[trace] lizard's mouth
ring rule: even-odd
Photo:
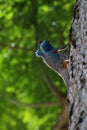
[[[42,56],[37,53],[39,52],[38,49],[35,53],[37,57],[41,57]]]
[[[38,49],[35,53],[37,57],[39,57],[38,53]]]

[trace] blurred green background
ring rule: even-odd
[[[71,25],[74,6],[75,1],[65,0],[35,0],[0,0],[0,130],[20,130],[18,129],[25,130],[53,130],[59,117],[61,110],[60,105],[55,105],[55,102],[62,102],[52,92],[50,88],[52,84],[53,87],[57,89],[59,93],[66,94],[66,90],[64,84],[62,80],[56,73],[51,70],[43,63],[42,59],[36,57],[35,52],[37,49],[37,45],[40,40],[49,40],[54,47],[60,47],[67,43],[68,41],[69,29]]]

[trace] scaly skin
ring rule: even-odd
[[[41,57],[43,60],[47,65],[49,67],[53,70],[57,72],[63,79],[67,87],[68,87],[69,76],[68,73],[68,66],[66,56],[65,54],[60,54],[60,51],[62,51],[66,49],[68,47],[66,46],[65,46],[59,49],[59,48],[56,49],[51,46],[49,42],[50,41],[42,41],[38,46],[38,48],[36,52],[36,56],[39,57]]]

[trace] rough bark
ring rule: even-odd
[[[70,42],[71,46],[70,57],[70,68],[69,73],[70,77],[69,86],[68,98],[69,104],[69,119],[70,121],[69,130],[87,130],[87,0],[77,0],[76,2],[74,14],[73,18],[73,22],[70,31]]]
[[[56,123],[55,128],[52,130],[67,130],[68,128],[68,113],[67,104],[62,107],[62,111],[61,112],[59,116],[58,114],[58,119]]]

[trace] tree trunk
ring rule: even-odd
[[[69,130],[87,130],[87,0],[76,0],[75,11],[74,10],[73,22],[70,31],[70,42],[71,46],[70,57],[70,64],[69,73],[70,77],[69,86],[68,96],[69,108],[69,119],[70,123],[69,126]]]

